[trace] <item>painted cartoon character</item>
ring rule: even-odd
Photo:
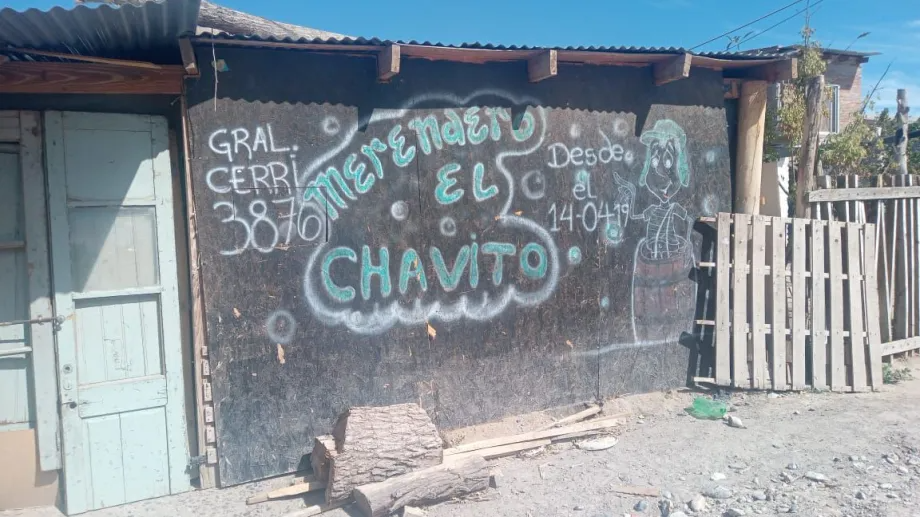
[[[689,239],[678,229],[688,232],[692,224],[685,208],[674,200],[681,188],[688,187],[691,173],[687,153],[687,137],[682,128],[672,120],[657,120],[652,129],[643,132],[639,141],[646,146],[645,161],[638,183],[647,190],[657,201],[640,212],[635,211],[636,188],[614,172],[614,178],[619,187],[621,203],[629,208],[629,220],[644,220],[647,224],[645,234],[636,247],[634,261],[632,314],[634,336],[637,342],[675,342],[682,331],[688,330],[688,321],[692,320],[695,307],[695,284],[689,277],[693,264],[693,256]],[[622,228],[617,233],[622,236]]]

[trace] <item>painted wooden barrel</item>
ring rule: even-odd
[[[637,343],[643,343],[669,341],[676,342],[683,332],[691,332],[696,303],[696,283],[690,277],[693,266],[692,252],[689,243],[684,240],[680,247],[666,256],[656,255],[643,238],[639,244],[636,254],[633,273],[632,310],[634,334]]]

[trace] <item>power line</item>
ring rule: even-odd
[[[796,0],[785,6],[758,18],[750,22],[733,29],[708,40],[689,49],[691,51],[712,42],[720,39],[741,29],[745,28],[754,24],[773,15],[783,11],[806,0]]]
[[[804,9],[798,11],[792,15],[769,27],[739,42],[735,46],[736,48],[740,48],[740,45],[745,43],[775,28],[780,25],[813,8],[823,2],[825,0],[818,0],[812,4]]]

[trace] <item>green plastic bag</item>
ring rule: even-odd
[[[704,419],[717,420],[723,418],[727,411],[727,405],[723,402],[704,397],[696,397],[691,407],[686,408],[686,411],[692,416],[699,419]]]

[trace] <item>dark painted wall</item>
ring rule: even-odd
[[[217,57],[226,67],[215,82],[210,65],[189,85],[192,160],[206,296],[209,345],[222,483],[232,484],[294,470],[317,434],[328,432],[334,417],[348,406],[420,401],[441,428],[451,428],[603,396],[684,385],[689,370],[697,286],[691,278],[698,237],[691,229],[694,218],[730,208],[729,146],[720,73],[695,69],[687,80],[655,88],[650,68],[561,66],[557,78],[529,85],[524,63],[480,65],[404,60],[401,73],[388,85],[375,82],[375,59],[279,51],[217,48]],[[199,63],[212,63],[211,47],[200,49]]]

